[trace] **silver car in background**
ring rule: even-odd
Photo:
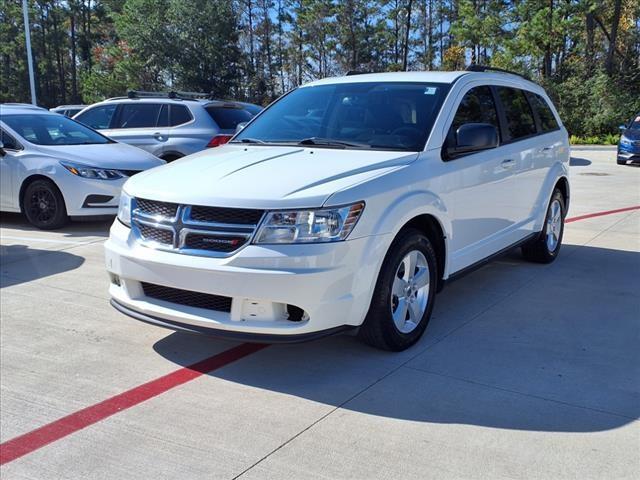
[[[49,109],[51,112],[58,113],[64,115],[68,117],[72,117],[88,106],[86,105],[59,105],[59,106]]]
[[[215,100],[199,98],[194,94],[187,94],[174,92],[164,93],[154,93],[130,91],[126,97],[116,97],[91,105],[75,115],[74,119],[99,131],[103,134],[115,140],[139,147],[167,161],[171,161],[190,154],[226,143],[234,133],[238,124],[249,121],[254,115],[253,111],[262,108],[254,105],[250,107],[240,102]]]

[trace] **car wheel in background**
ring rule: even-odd
[[[428,238],[417,229],[407,229],[399,234],[391,246],[385,258],[377,281],[369,311],[358,335],[368,344],[381,349],[395,351],[402,351],[417,342],[424,332],[431,317],[437,284],[436,254]]]
[[[60,228],[68,222],[68,218],[63,197],[59,190],[52,181],[44,179],[39,179],[32,182],[25,188],[22,200],[23,211],[30,223],[38,228],[48,230]]]
[[[168,163],[183,157],[183,155],[177,154],[169,154],[165,156],[160,157],[164,160]]]
[[[564,229],[565,209],[565,202],[563,194],[559,189],[555,189],[551,198],[545,219],[543,230],[540,233],[534,240],[522,247],[522,253],[525,259],[537,263],[550,263],[556,259],[561,247]]]

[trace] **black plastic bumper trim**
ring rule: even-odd
[[[114,198],[113,196],[94,194],[89,194],[85,199],[82,205],[82,208],[106,208],[99,204],[104,204],[110,202]]]
[[[301,334],[285,334],[281,335],[273,334],[261,334],[230,331],[188,324],[160,318],[148,315],[129,308],[113,299],[109,302],[118,311],[135,319],[151,324],[174,330],[208,335],[228,340],[237,341],[245,341],[257,343],[299,343],[314,340],[350,330],[357,327],[346,325],[320,331]]]

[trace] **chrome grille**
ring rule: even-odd
[[[165,245],[169,246],[173,246],[174,241],[173,238],[173,230],[165,228],[160,228],[140,223],[138,226],[141,236],[144,241],[150,242],[154,242]]]
[[[224,312],[231,312],[232,297],[228,297],[192,291],[178,289],[149,283],[141,282],[145,296],[155,299],[192,307]]]
[[[213,223],[233,224],[254,225],[258,223],[262,217],[263,211],[259,210],[247,209],[219,208],[213,207],[191,206],[191,219],[198,222]]]
[[[215,235],[195,233],[187,233],[184,243],[185,248],[194,249],[223,252],[227,253],[238,249],[248,241],[248,238],[240,236]]]
[[[210,207],[185,205],[135,198],[132,202],[132,225],[134,234],[139,242],[149,247],[186,254],[223,257],[231,254],[250,242],[264,214],[264,210]]]
[[[136,207],[139,211],[139,212],[149,216],[159,216],[172,218],[175,217],[179,206],[178,204],[163,202],[149,200],[138,198],[136,198]]]

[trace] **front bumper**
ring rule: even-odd
[[[390,240],[388,235],[374,236],[327,244],[246,246],[229,258],[216,258],[181,254],[157,250],[140,245],[133,237],[130,229],[116,220],[112,226],[110,238],[105,244],[106,265],[112,279],[110,290],[113,305],[120,311],[140,320],[170,328],[211,334],[229,338],[270,341],[301,341],[361,324],[367,312],[378,271]],[[177,303],[147,296],[143,287],[143,282],[182,290],[231,298],[231,311],[220,311]],[[300,321],[288,320],[287,305],[298,307],[306,313]]]
[[[120,194],[123,185],[128,178],[124,178],[115,180],[101,180],[89,179],[78,177],[66,172],[62,172],[55,180],[62,192],[67,210],[68,216],[88,216],[115,215],[117,212]]]
[[[621,144],[618,146],[617,157],[617,161],[621,163],[640,163],[640,146],[630,145],[625,145]]]

